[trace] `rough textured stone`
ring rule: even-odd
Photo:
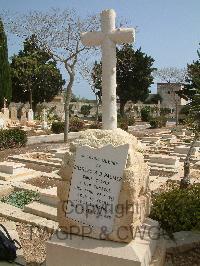
[[[144,161],[141,145],[134,136],[120,129],[115,130],[87,130],[80,133],[80,137],[71,143],[69,150],[65,154],[60,172],[63,182],[58,187],[58,197],[60,201],[58,208],[58,219],[60,227],[61,227],[63,231],[76,233],[81,235],[81,227],[82,225],[66,217],[65,212],[65,203],[67,200],[70,187],[71,176],[73,171],[73,167],[76,149],[78,147],[85,145],[95,148],[99,148],[109,144],[111,144],[116,147],[125,144],[129,144],[128,158],[126,166],[123,173],[123,181],[119,197],[118,204],[124,208],[123,214],[115,216],[113,231],[112,233],[108,235],[110,240],[127,242],[131,241],[135,228],[137,225],[141,224],[148,215],[150,210],[150,200],[151,198],[149,190],[149,169],[147,165]],[[99,238],[98,232],[96,230],[92,229],[91,237]],[[74,226],[74,231],[70,228]],[[120,237],[118,233],[120,228]]]

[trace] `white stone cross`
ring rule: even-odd
[[[112,9],[102,11],[101,16],[101,32],[86,32],[82,34],[81,38],[83,45],[88,46],[96,46],[101,45],[102,51],[102,121],[103,129],[117,129],[117,114],[116,91],[116,44],[129,43],[133,42],[135,34],[134,28],[115,29],[115,24],[116,12]]]

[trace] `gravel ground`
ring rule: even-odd
[[[28,184],[38,187],[42,189],[47,189],[53,187],[57,187],[60,181],[56,179],[50,178],[45,176],[41,176],[41,177],[34,178],[26,181],[25,183]]]
[[[18,232],[23,251],[24,257],[27,263],[27,265],[33,266],[40,265],[45,260],[46,256],[46,251],[45,242],[50,238],[51,234],[46,231],[30,225],[21,223],[16,223],[17,232]],[[10,221],[8,219],[1,217],[0,218],[0,222]]]
[[[167,254],[166,257],[166,262],[165,266],[200,266],[200,243],[197,243],[195,247],[188,251],[184,252],[177,252],[177,254]]]
[[[160,170],[150,170],[150,175],[152,176],[167,177],[169,178],[175,175],[175,173],[173,172],[168,172]]]

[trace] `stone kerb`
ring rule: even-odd
[[[84,225],[70,218],[66,217],[66,203],[68,199],[72,174],[74,166],[74,161],[77,148],[85,145],[94,148],[100,148],[110,144],[116,147],[121,145],[128,144],[129,146],[127,163],[123,173],[123,178],[118,200],[118,207],[120,207],[120,214],[114,216],[113,232],[103,235],[102,237],[97,229],[91,227],[91,232],[88,236],[99,239],[100,238],[121,242],[130,242],[133,238],[137,226],[142,224],[147,216],[149,215],[150,209],[150,202],[151,198],[149,188],[149,169],[144,160],[141,150],[141,146],[135,137],[120,129],[115,130],[87,130],[80,133],[79,139],[78,139],[71,143],[69,151],[65,154],[60,172],[60,174],[63,180],[58,187],[58,197],[60,201],[58,205],[58,221],[61,229],[66,232],[80,235],[84,235],[83,228]]]
[[[162,164],[171,165],[178,166],[179,161],[177,157],[176,156],[160,155],[150,155],[150,163],[155,163]]]
[[[181,145],[180,146],[176,146],[174,150],[174,153],[183,154],[187,154],[190,148],[189,146]],[[197,155],[199,151],[199,148],[198,147],[194,147],[191,152],[192,155]]]

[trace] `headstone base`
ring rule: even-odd
[[[146,219],[146,229],[143,234],[142,230],[136,235],[135,239],[128,243],[123,243],[111,241],[93,239],[88,237],[69,234],[58,232],[53,235],[51,239],[46,243],[47,249],[47,253],[46,266],[53,266],[57,265],[62,266],[119,266],[145,266],[150,265],[159,266],[163,265],[165,254],[165,241],[158,238],[158,223],[150,219]],[[157,252],[158,248],[163,252]],[[154,257],[158,255],[158,259]]]

